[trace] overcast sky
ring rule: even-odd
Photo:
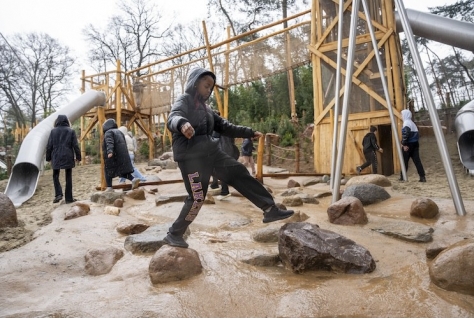
[[[117,0],[0,0],[0,33],[7,37],[15,33],[44,32],[57,39],[62,43],[70,47],[72,54],[78,57],[78,70],[88,69],[85,58],[87,49],[82,32],[87,25],[92,24],[99,28],[104,27],[111,16],[117,13]],[[207,11],[206,0],[153,0],[162,11],[164,16],[170,18],[170,22],[175,21],[206,20]],[[455,3],[457,0],[403,0],[406,8],[427,12],[429,7]]]

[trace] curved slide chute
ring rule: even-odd
[[[462,163],[464,167],[466,172],[470,175],[474,175],[474,100],[462,107],[457,113],[455,120],[455,124],[457,139],[457,144],[459,156]]]
[[[14,165],[6,188],[4,194],[8,196],[13,203],[15,207],[18,207],[34,195],[37,185],[40,173],[44,160],[45,149],[49,138],[50,133],[59,114],[66,115],[72,123],[92,108],[96,106],[103,106],[105,103],[105,97],[104,93],[96,91],[88,91],[73,102],[44,119],[28,133],[22,143]]]

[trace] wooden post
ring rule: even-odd
[[[293,123],[297,123],[298,121],[295,104],[295,97],[294,86],[293,71],[290,66],[291,66],[291,55],[290,53],[291,49],[290,36],[288,31],[286,34],[287,44],[286,48],[287,54],[287,65],[288,69],[287,76],[289,91],[289,96],[291,112],[291,120]]]
[[[271,166],[271,152],[272,154],[271,145],[271,139],[269,135],[266,135],[266,141],[267,157],[267,165],[270,166]]]
[[[205,21],[202,21],[204,34],[205,38],[206,47],[208,55],[208,60],[210,68],[210,71],[214,73],[214,67],[212,59],[211,45],[210,44],[207,30]],[[214,86],[214,93],[218,108],[222,115],[224,112],[221,99],[218,88],[217,86]]]
[[[257,152],[257,168],[256,179],[262,183],[263,185],[263,157],[264,149],[265,137],[263,134],[261,137],[260,135],[259,142]]]
[[[115,84],[116,88],[115,94],[116,110],[116,122],[118,127],[122,126],[121,114],[122,104],[121,103],[122,95],[122,89],[121,91],[122,84],[121,65],[120,60],[117,60],[116,80]]]
[[[156,133],[154,133],[153,126],[153,116],[151,113],[151,109],[150,111],[150,115],[148,119],[148,128],[154,138],[151,141],[150,139],[149,152],[149,160],[153,160],[155,157],[155,139]]]

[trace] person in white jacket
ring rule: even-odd
[[[134,163],[135,152],[136,150],[136,145],[133,140],[125,126],[120,126],[122,127],[117,128],[124,134],[127,146],[128,151],[134,170],[132,174],[135,178],[139,178],[141,182],[142,181],[146,181],[146,179],[139,171],[136,167]],[[125,183],[125,178],[121,178],[118,183]]]

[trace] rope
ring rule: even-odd
[[[281,157],[273,154],[271,154],[271,156],[282,160],[291,161],[295,161],[295,159]]]
[[[273,147],[278,149],[286,151],[290,151],[294,152],[296,150],[293,148],[283,148],[278,146],[274,144],[271,144],[272,149]]]

